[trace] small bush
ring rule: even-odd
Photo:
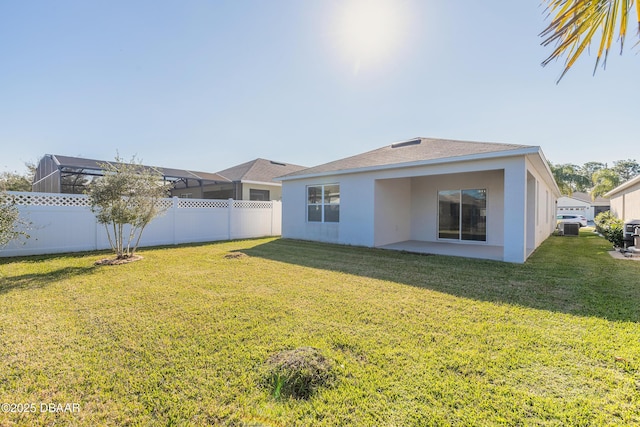
[[[298,399],[308,399],[319,387],[331,385],[335,378],[332,364],[318,349],[311,347],[302,347],[297,349],[284,351],[274,354],[267,359],[263,376],[264,385],[268,388],[276,399],[290,397]]]
[[[624,225],[623,221],[615,217],[610,211],[606,211],[599,214],[595,217],[594,222],[596,227],[596,231],[601,234],[616,247],[623,247],[624,245],[623,235],[624,229]]]
[[[13,199],[5,193],[0,192],[0,249],[10,242],[21,237],[27,238],[31,237],[23,230],[29,228],[32,224],[20,218],[20,213]]]

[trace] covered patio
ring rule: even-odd
[[[412,253],[427,254],[454,256],[502,261],[504,256],[504,249],[502,246],[465,244],[442,242],[433,242],[413,240],[406,241],[380,246],[377,248],[392,250],[403,251]]]
[[[376,209],[374,214],[375,222],[375,246],[379,248],[414,252],[496,260],[504,260],[504,170],[489,169],[487,170],[417,176],[402,178],[380,179],[376,181],[375,190]],[[479,190],[463,190],[476,188]]]

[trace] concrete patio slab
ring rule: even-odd
[[[449,243],[445,242],[430,242],[413,240],[410,240],[379,246],[379,248],[384,249],[404,251],[425,254],[430,254],[465,257],[502,261],[504,252],[502,246],[495,246],[480,244]]]

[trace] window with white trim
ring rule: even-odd
[[[307,187],[307,222],[321,222],[325,223],[334,222],[339,222],[340,200],[340,188],[339,184],[328,184],[324,185],[315,185]]]

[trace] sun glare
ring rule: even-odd
[[[340,49],[349,61],[353,61],[355,67],[354,72],[358,73],[360,66],[369,66],[390,59],[395,51],[402,45],[405,27],[408,23],[405,7],[405,2],[396,0],[349,0],[340,3],[341,8],[338,13],[337,30],[337,41]]]

